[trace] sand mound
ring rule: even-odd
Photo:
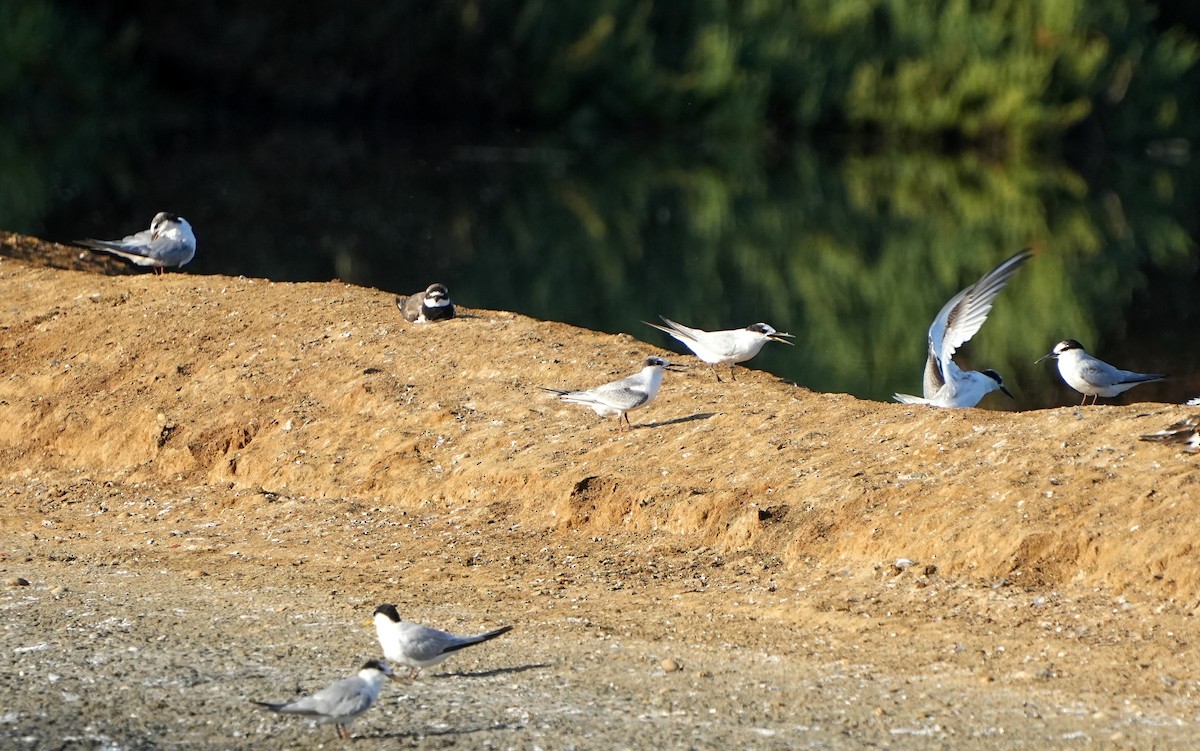
[[[633,372],[642,358],[663,350],[623,335],[606,335],[502,312],[464,310],[461,319],[429,326],[404,323],[387,293],[335,283],[296,284],[182,274],[106,276],[0,258],[0,469],[9,479],[68,468],[101,480],[227,487],[231,495],[352,501],[393,513],[420,508],[457,509],[552,535],[573,530],[650,532],[694,545],[828,567],[907,558],[943,575],[1030,585],[1134,588],[1194,604],[1200,594],[1200,564],[1192,550],[1200,529],[1200,490],[1195,458],[1136,438],[1187,415],[1189,407],[1151,404],[1013,413],[978,410],[942,411],[813,392],[762,373],[744,370],[737,382],[717,383],[705,367],[670,375],[657,403],[632,415],[635,429],[624,432],[586,410],[561,404],[539,386],[583,387]]]

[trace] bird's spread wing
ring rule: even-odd
[[[926,399],[931,399],[945,386],[947,379],[943,369],[941,362],[931,351],[928,356],[923,379],[923,394]],[[953,365],[952,360],[948,365]]]
[[[930,353],[937,358],[944,368],[957,349],[975,335],[986,320],[996,297],[1019,267],[1033,255],[1027,250],[1022,250],[981,277],[978,281],[959,292],[942,308],[929,330],[929,343]]]

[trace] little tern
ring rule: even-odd
[[[121,240],[108,241],[90,239],[79,241],[79,244],[92,250],[113,254],[126,259],[137,265],[153,267],[156,274],[162,274],[166,267],[181,267],[194,259],[197,243],[192,228],[185,218],[167,212],[159,212],[153,219],[149,229],[127,236]]]
[[[962,371],[953,361],[954,353],[979,331],[991,311],[994,300],[1020,266],[1033,256],[1026,248],[1005,261],[951,298],[939,312],[928,331],[928,352],[923,383],[923,398],[899,393],[893,395],[896,401],[908,404],[921,404],[945,408],[975,407],[987,393],[998,390],[1012,398],[999,373],[990,369],[982,371]]]
[[[1035,364],[1049,358],[1056,359],[1060,375],[1070,387],[1084,395],[1080,406],[1086,403],[1087,397],[1091,395],[1094,405],[1099,397],[1111,398],[1142,383],[1164,380],[1168,376],[1164,374],[1143,374],[1119,369],[1087,353],[1079,341],[1067,339],[1056,344],[1052,350],[1037,360]]]
[[[1141,436],[1141,440],[1146,441],[1174,443],[1184,443],[1183,452],[1188,453],[1200,453],[1200,415],[1193,415],[1178,422],[1159,432]]]
[[[377,636],[386,658],[397,664],[407,666],[409,670],[409,677],[415,679],[423,669],[437,665],[459,650],[494,639],[512,630],[512,625],[470,636],[459,636],[443,631],[401,619],[396,607],[391,604],[382,604],[375,609],[373,618]]]
[[[602,417],[615,416],[629,426],[628,412],[646,406],[654,401],[661,386],[665,369],[680,368],[663,358],[651,356],[644,361],[642,369],[634,375],[587,390],[564,390],[549,388],[542,389],[559,395],[562,401],[587,406]]]
[[[381,660],[368,660],[355,675],[338,681],[311,695],[282,703],[252,702],[274,712],[312,717],[320,724],[333,723],[340,738],[348,740],[350,736],[347,725],[377,702],[384,679],[396,679],[388,663]]]
[[[668,325],[664,326],[648,322],[644,323],[666,333],[685,345],[701,360],[711,366],[717,381],[722,381],[716,369],[718,365],[729,365],[731,379],[736,380],[735,369],[737,364],[754,358],[768,341],[775,341],[790,345],[794,344],[785,337],[793,337],[788,333],[778,331],[766,323],[756,323],[742,329],[707,331],[682,325],[665,317],[659,316]]]

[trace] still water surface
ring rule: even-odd
[[[335,278],[389,292],[413,292],[436,280],[449,285],[454,300],[466,306],[508,310],[610,332],[625,332],[661,348],[676,345],[641,322],[661,315],[704,328],[733,328],[761,320],[796,335],[795,348],[771,345],[751,364],[813,389],[885,400],[896,390],[919,394],[927,326],[946,299],[1025,245],[1037,254],[1003,291],[984,329],[959,354],[960,365],[1000,370],[1017,399],[991,394],[981,406],[1019,410],[1075,403],[1078,397],[1061,384],[1051,362],[1032,364],[1061,338],[1077,338],[1100,357],[1130,369],[1176,375],[1168,384],[1141,386],[1118,401],[1180,401],[1200,394],[1195,330],[1200,310],[1196,213],[1200,192],[1186,155],[1169,163],[1140,154],[1106,156],[1087,176],[1054,161],[994,162],[978,156],[919,153],[841,154],[797,145],[770,157],[753,144],[622,144],[586,151],[547,143],[502,146],[464,138],[451,145],[420,139],[311,127],[262,132],[220,131],[113,158],[101,174],[67,176],[68,189],[50,200],[37,227],[16,227],[62,241],[83,237],[116,237],[143,228],[157,210],[177,211],[192,221],[200,250],[187,271],[317,281]]]

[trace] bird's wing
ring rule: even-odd
[[[422,309],[422,304],[424,292],[414,294],[401,298],[397,298],[398,307],[400,307],[403,316],[407,321],[414,322],[420,317]]]
[[[359,714],[371,706],[373,698],[361,678],[354,676],[339,681],[320,691],[290,704],[284,711],[302,714],[316,714],[334,717],[345,717]]]
[[[1178,422],[1161,431],[1141,436],[1140,440],[1159,442],[1185,442],[1195,436],[1200,425],[1200,415],[1194,415]]]
[[[648,395],[644,387],[639,388],[624,386],[611,388],[602,387],[588,391],[573,392],[563,395],[563,399],[583,404],[598,404],[616,409],[627,410],[640,406],[647,401]]]
[[[1122,371],[1098,359],[1090,357],[1085,357],[1077,360],[1077,373],[1083,381],[1094,386],[1105,387],[1127,382],[1122,375]]]
[[[945,386],[947,379],[940,360],[931,352],[928,354],[923,380],[923,392],[925,399],[931,399]],[[953,366],[952,360],[948,365]]]
[[[162,236],[152,239],[148,230],[118,241],[83,240],[81,244],[92,249],[112,253],[142,265],[150,265],[154,263],[170,266],[179,266],[189,262],[194,252],[187,243],[177,238]]]
[[[459,638],[452,634],[433,628],[416,624],[411,624],[404,629],[401,639],[401,650],[407,658],[420,662],[434,660],[446,652]]]
[[[1122,370],[1114,369],[1116,375],[1120,380],[1117,382],[1122,384],[1131,383],[1138,383],[1151,381],[1162,380],[1168,377],[1164,374],[1145,374]]]
[[[959,292],[943,307],[929,329],[929,351],[945,366],[959,347],[975,335],[987,319],[996,297],[1019,267],[1033,255],[1027,250],[1022,250],[982,276],[978,281]]]

